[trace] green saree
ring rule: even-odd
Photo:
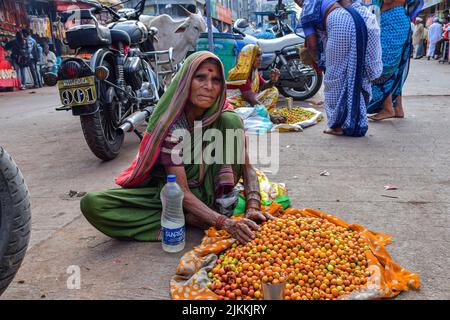
[[[160,229],[160,223],[162,208],[160,193],[166,182],[166,174],[163,167],[155,164],[160,151],[161,143],[154,141],[162,140],[177,117],[169,113],[175,113],[180,115],[180,109],[184,109],[187,100],[183,97],[181,105],[174,105],[173,101],[178,100],[180,95],[187,94],[180,82],[189,82],[201,62],[209,58],[213,58],[220,62],[216,56],[205,52],[199,52],[189,57],[162,98],[149,122],[149,126],[140,147],[140,151],[132,165],[115,181],[126,188],[116,188],[99,192],[88,193],[81,201],[80,205],[82,213],[93,226],[103,233],[113,238],[126,239],[132,239],[140,241],[157,241],[161,240]],[[232,170],[234,184],[242,177],[243,167],[238,156],[242,151],[238,152],[239,143],[227,140],[226,129],[238,129],[243,133],[243,125],[239,116],[233,112],[223,110],[225,91],[225,84],[222,95],[212,107],[205,113],[204,120],[207,116],[211,121],[203,121],[203,133],[208,129],[216,129],[222,133],[223,141],[223,158],[228,160],[227,153],[231,151],[225,146],[234,145],[233,155],[227,164]],[[195,196],[209,207],[214,209],[218,182],[226,165],[214,163],[210,164],[203,162],[201,164],[191,163],[183,164],[191,191]],[[138,163],[146,163],[150,168],[141,166],[142,170],[137,172]],[[149,150],[156,144],[156,152],[150,151],[146,154],[144,150]],[[202,151],[212,142],[203,143],[203,148],[197,151]],[[167,126],[167,118],[172,116],[173,121]],[[191,159],[197,159],[193,153]],[[192,154],[196,148],[191,147]],[[197,67],[192,69],[194,63]]]

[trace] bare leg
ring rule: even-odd
[[[389,97],[387,97],[383,104],[383,108],[380,112],[373,116],[369,117],[369,119],[376,121],[384,120],[385,119],[392,118],[395,116],[395,112],[392,105],[392,97],[390,94]]]
[[[404,118],[404,112],[402,104],[402,96],[398,96],[396,100],[396,105],[394,109],[395,111],[395,118]]]

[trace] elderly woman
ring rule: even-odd
[[[324,133],[341,136],[342,135],[357,137],[364,136],[368,129],[366,106],[370,99],[371,93],[371,87],[370,82],[378,77],[382,72],[380,35],[379,28],[373,14],[357,1],[345,0],[295,0],[297,4],[303,8],[301,15],[301,21],[306,38],[306,45],[315,63],[325,70],[324,81],[324,105],[328,120],[328,128]]]
[[[162,207],[160,193],[166,181],[166,175],[175,174],[178,183],[184,192],[183,207],[187,224],[202,228],[213,226],[225,230],[233,237],[244,244],[254,238],[254,232],[260,228],[253,220],[264,220],[272,216],[260,212],[260,201],[259,186],[255,171],[248,161],[242,122],[237,114],[224,108],[226,94],[223,67],[217,56],[208,52],[197,52],[189,57],[175,77],[155,109],[149,121],[147,130],[141,143],[139,153],[129,168],[116,178],[116,183],[123,187],[104,191],[87,194],[81,201],[81,210],[90,223],[108,236],[121,239],[133,239],[141,241],[160,241],[160,223]],[[217,199],[230,193],[241,177],[243,177],[246,197],[246,217],[236,221],[218,212]],[[215,152],[220,154],[223,149],[223,158],[228,161],[206,161],[203,156],[213,142],[200,141],[200,148],[196,139],[186,141],[180,138],[179,132],[193,133],[197,130],[206,135],[209,129],[222,133],[223,143],[215,146]],[[237,145],[234,138],[227,142],[228,136],[224,131],[234,130],[238,139]],[[180,141],[186,144],[187,148],[178,149]],[[189,153],[194,161],[189,161],[183,151]]]
[[[266,82],[259,73],[258,69],[261,64],[262,51],[260,47],[254,44],[250,44],[243,47],[238,57],[238,62],[236,66],[229,71],[227,82],[227,100],[234,108],[247,107],[253,107],[257,105],[262,105],[268,110],[276,106],[279,95],[278,89],[274,86],[280,77],[280,71],[274,67],[270,74],[270,80]],[[276,117],[270,119],[274,122],[283,122],[283,117]]]

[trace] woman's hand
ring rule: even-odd
[[[271,70],[270,75],[271,82],[274,83],[278,82],[280,75],[280,71],[276,68],[275,68]]]
[[[272,219],[276,219],[275,217],[270,214],[253,208],[250,208],[246,210],[246,218],[250,220],[257,221],[264,221]]]
[[[260,228],[255,222],[245,218],[238,220],[234,220],[228,219],[224,222],[223,229],[229,233],[230,235],[241,243],[244,244],[254,239],[255,237],[254,231],[259,231]]]

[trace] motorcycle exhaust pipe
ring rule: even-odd
[[[121,133],[133,131],[135,129],[141,124],[145,121],[145,119],[153,113],[154,107],[150,106],[145,108],[141,111],[135,113],[130,116],[124,120],[123,124],[116,130],[121,130]]]

